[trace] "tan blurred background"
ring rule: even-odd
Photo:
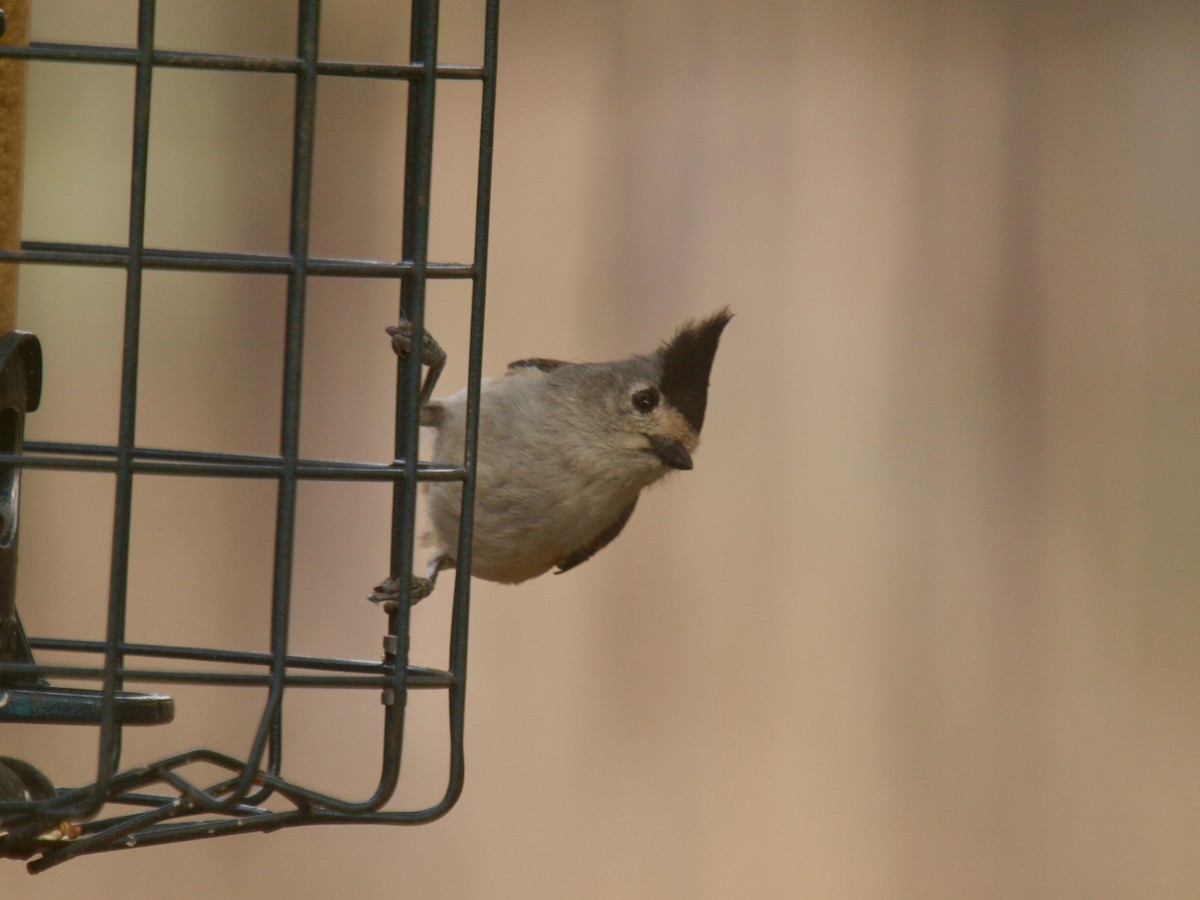
[[[310,828],[91,857],[31,878],[16,861],[0,863],[0,897],[861,898],[1196,897],[1200,884],[1200,5],[1170,3],[616,2],[590,4],[519,0],[503,8],[486,372],[531,354],[601,360],[651,348],[683,319],[729,303],[737,313],[716,361],[705,438],[695,469],[650,492],[621,539],[582,569],[513,588],[474,585],[464,797],[447,818],[422,828]],[[155,71],[146,244],[160,248],[285,250],[292,86],[287,76]],[[272,452],[278,447],[284,284],[282,278],[151,273],[146,274],[138,438],[143,445]],[[265,648],[274,490],[270,484],[142,477],[135,490],[129,638],[255,649]],[[133,71],[43,63],[30,66],[24,233],[27,239],[126,242]],[[313,279],[306,351],[302,449],[312,455],[385,460],[390,452],[391,355],[381,329],[396,315],[394,282]],[[395,259],[399,255],[404,86],[328,79],[320,83],[312,253]],[[25,266],[19,322],[40,334],[48,361],[43,406],[29,421],[33,437],[113,442],[116,435],[122,271]],[[386,570],[387,495],[381,488],[307,483],[301,493],[292,644],[300,652],[376,657],[382,621],[361,597]],[[99,637],[107,588],[112,482],[108,475],[27,473],[19,605],[34,634]],[[313,692],[288,700],[287,772],[314,786],[365,794],[378,767],[378,699]],[[439,86],[432,250],[439,261],[469,258],[479,87]],[[160,3],[160,47],[288,54],[296,38],[292,2]],[[199,744],[244,754],[262,695],[179,687],[175,725],[128,733],[126,766]],[[330,57],[399,62],[407,51],[406,14],[387,2],[327,2],[321,44]],[[400,803],[434,803],[445,779],[444,697],[414,698]],[[34,39],[133,43],[134,3],[41,2],[34,7]],[[95,732],[4,727],[3,751],[41,764],[59,784],[81,784],[94,769]],[[437,284],[427,320],[453,356],[444,389],[462,386],[468,296],[462,285]],[[445,3],[442,60],[481,61],[481,3]],[[449,585],[415,611],[414,662],[443,665]]]

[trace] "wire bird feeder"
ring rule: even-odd
[[[404,582],[400,602],[385,605],[387,627],[381,661],[296,656],[288,652],[288,622],[298,481],[309,479],[392,483],[391,572],[413,571],[413,525],[417,482],[439,478],[463,481],[463,526],[458,558],[468,572],[483,328],[499,0],[486,0],[483,66],[448,65],[437,62],[438,0],[413,0],[408,64],[352,63],[324,59],[318,51],[319,0],[299,0],[296,56],[264,57],[164,50],[155,48],[155,1],[139,0],[136,47],[27,42],[27,5],[2,0],[0,66],[16,71],[28,60],[131,66],[136,70],[128,247],[31,241],[0,245],[0,275],[17,263],[125,268],[127,274],[118,438],[116,446],[23,441],[24,416],[39,404],[43,362],[38,338],[0,319],[0,420],[0,723],[65,723],[99,728],[96,781],[78,788],[58,788],[29,761],[0,756],[0,856],[27,860],[33,873],[86,853],[317,823],[417,824],[442,816],[455,803],[463,783],[463,726],[470,578],[455,578],[447,670],[409,666],[410,586]],[[397,278],[400,314],[422,332],[427,278],[467,279],[472,283],[467,450],[463,466],[439,467],[418,462],[418,398],[421,369],[416,353],[397,364],[394,461],[387,464],[306,459],[299,456],[300,381],[307,276]],[[134,429],[142,275],[148,269],[288,275],[280,453],[274,457],[138,447]],[[157,250],[143,245],[152,77],[159,67],[257,73],[288,73],[296,79],[288,255]],[[136,644],[125,640],[132,490],[135,479],[146,474],[264,479],[278,483],[269,652],[255,653],[197,647]],[[322,79],[342,77],[408,81],[402,260],[390,262],[308,256],[316,88]],[[116,485],[109,595],[104,640],[70,640],[25,635],[15,597],[19,478],[25,467],[114,473]],[[365,800],[334,797],[288,781],[281,775],[284,694],[303,687],[380,691],[383,698],[383,754],[377,786]],[[429,200],[436,84],[442,79],[477,80],[482,91],[473,260],[466,265],[428,260]],[[168,725],[175,707],[168,694],[127,690],[134,684],[251,685],[266,687],[267,700],[244,759],[200,747],[130,769],[121,769],[121,730],[128,725]],[[439,803],[419,810],[385,810],[398,784],[408,690],[447,690],[450,761],[447,787]],[[39,666],[34,655],[40,650],[75,653],[98,661],[92,666]],[[226,770],[223,780],[202,787],[180,773],[198,762]],[[144,668],[134,660],[200,664],[200,669]],[[137,811],[102,817],[111,803]],[[60,687],[61,680],[92,682],[90,687]]]

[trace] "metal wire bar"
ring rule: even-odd
[[[109,779],[119,766],[121,734],[116,722],[115,695],[122,686],[120,675],[123,663],[120,646],[124,641],[133,483],[132,452],[135,435],[141,308],[141,251],[144,241],[152,65],[155,5],[153,0],[140,0],[138,17],[138,54],[135,73],[134,121],[128,246],[131,254],[127,270],[116,476],[107,628],[99,761],[94,791],[87,804],[86,814],[93,814],[102,806]]]
[[[273,685],[277,680],[291,686],[317,688],[369,688],[378,690],[390,687],[396,676],[393,667],[378,662],[375,667],[379,674],[375,676],[358,675],[326,676],[263,673],[188,672],[176,670],[133,669],[125,668],[119,670],[122,677],[130,681],[255,687]],[[82,667],[38,664],[0,663],[0,673],[26,673],[70,679],[95,680],[104,674],[104,669],[97,667]],[[405,687],[425,689],[441,689],[455,686],[456,680],[452,674],[427,668],[410,666],[402,676]]]
[[[397,361],[396,383],[397,415],[394,436],[394,458],[405,467],[406,479],[393,485],[390,567],[392,576],[403,574],[398,601],[389,608],[387,657],[395,667],[394,683],[385,695],[384,744],[380,777],[373,796],[360,805],[332,807],[344,812],[369,813],[382,807],[394,792],[400,775],[407,695],[404,680],[410,654],[411,583],[407,578],[413,567],[412,524],[415,520],[420,391],[422,371],[421,354],[414,352]],[[410,18],[410,60],[421,65],[421,78],[409,87],[406,132],[402,257],[412,262],[412,271],[400,281],[399,316],[413,324],[413,347],[423,346],[425,294],[428,264],[428,237],[433,145],[434,106],[436,85],[438,5],[436,0],[412,0]]]
[[[126,643],[121,646],[125,656],[129,656],[245,666],[271,666],[274,658],[271,654],[210,648],[186,647],[139,643]],[[394,667],[387,662],[288,655],[285,661],[288,669],[305,669],[393,677]],[[187,683],[215,682],[227,679],[236,679],[243,684],[265,683],[271,676],[237,675],[197,672],[124,669],[124,677],[131,680],[159,680]],[[65,677],[99,677],[104,670],[91,668],[18,663],[0,663],[0,672],[34,672]],[[34,637],[30,642],[34,649],[86,653],[105,653],[105,642],[74,639]],[[445,671],[417,666],[408,666],[406,676],[407,686],[430,687],[448,687],[456,682],[455,676]],[[324,682],[311,677],[284,675],[296,682],[319,686],[331,686],[335,681]],[[387,687],[385,683],[371,681],[370,686]]]
[[[272,57],[177,51],[157,49],[152,52],[153,65],[161,67],[289,74],[298,74],[304,70],[304,60],[299,57]],[[27,47],[17,47],[3,55],[32,60],[49,60],[106,64],[137,64],[138,50],[126,47],[45,42],[33,42]],[[318,60],[317,75],[405,80],[419,80],[426,77],[429,68],[420,64],[393,64],[324,60]],[[451,80],[483,80],[486,76],[484,67],[460,65],[436,65],[435,72],[437,78]]]
[[[292,267],[290,257],[263,253],[236,253],[144,248],[141,254],[143,269],[287,275]],[[129,249],[110,245],[23,241],[21,250],[0,250],[0,262],[8,262],[126,268],[129,258]],[[401,278],[412,274],[412,263],[405,261],[392,262],[371,260],[314,257],[309,259],[307,269],[309,275],[338,277]],[[426,268],[427,278],[474,278],[475,272],[471,265],[429,262]]]
[[[285,463],[281,457],[196,451],[183,451],[134,447],[132,467],[135,472],[153,474],[198,475],[218,477],[277,478],[284,472]],[[53,455],[15,454],[0,454],[0,465],[27,468],[116,472],[115,446],[45,442],[31,442],[25,447]],[[320,480],[399,481],[406,477],[405,470],[394,463],[389,464],[299,459],[296,463],[297,478]],[[458,466],[418,462],[417,481],[455,481],[465,479],[465,468]]]
[[[298,16],[297,54],[305,64],[296,74],[289,246],[293,267],[288,276],[280,452],[284,466],[278,482],[270,635],[272,680],[263,714],[237,785],[226,802],[228,808],[242,802],[259,803],[269,795],[269,790],[261,791],[251,799],[247,795],[261,767],[262,755],[269,742],[268,771],[277,776],[282,765],[282,702],[287,655],[292,563],[294,552],[300,428],[300,401],[307,281],[307,263],[317,80],[316,67],[319,33],[320,0],[300,0]]]
[[[468,573],[471,569],[471,536],[473,532],[476,462],[477,456],[479,398],[482,375],[482,361],[492,166],[494,143],[494,119],[498,42],[499,0],[488,0],[486,10],[484,71],[488,74],[484,80],[481,112],[474,256],[473,265],[475,272],[472,294],[468,387],[468,410],[464,441],[464,467],[468,473],[463,486],[459,541],[457,550],[458,572]],[[412,821],[427,821],[445,815],[461,795],[465,776],[465,761],[463,747],[469,606],[469,577],[456,577],[452,616],[449,670],[455,680],[448,697],[451,734],[451,767],[446,794],[440,802],[413,817]],[[400,816],[394,822],[401,823],[409,821]]]

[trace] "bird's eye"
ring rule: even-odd
[[[648,387],[636,391],[632,396],[632,405],[638,412],[647,413],[651,411],[658,405],[659,399],[659,393],[657,389],[652,387]]]

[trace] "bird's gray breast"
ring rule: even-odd
[[[481,397],[472,571],[480,577],[507,582],[521,581],[542,573],[589,546],[635,502],[640,485],[621,470],[575,403],[574,392],[555,390],[546,373],[532,367],[484,384]],[[436,536],[446,550],[456,547],[461,489],[456,483],[437,483],[429,488],[429,509]],[[436,462],[462,462],[465,393],[441,402],[443,411],[434,453]]]

